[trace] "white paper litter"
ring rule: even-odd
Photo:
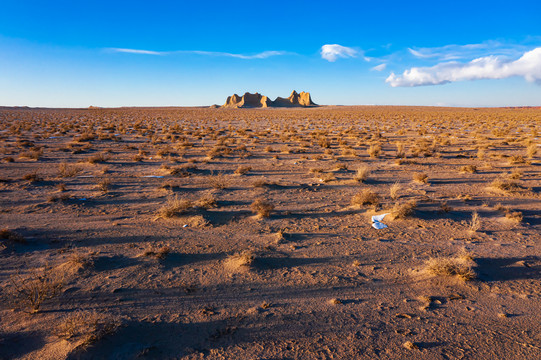
[[[145,178],[162,178],[165,176],[150,175],[146,175],[148,176],[142,176]]]
[[[374,227],[376,229],[383,229],[389,227],[381,222],[388,213],[385,214],[377,215],[372,216],[372,227]]]

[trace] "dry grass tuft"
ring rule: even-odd
[[[507,212],[505,215],[506,218],[517,223],[518,224],[522,222],[523,220],[523,216],[522,212],[518,211],[514,211],[516,212]]]
[[[477,171],[477,167],[474,165],[465,165],[460,168],[460,172],[463,173],[476,173]]]
[[[75,253],[77,254],[72,254],[68,259],[66,263],[65,263],[72,272],[78,272],[82,270],[90,268],[94,266],[94,260],[92,255],[90,254],[83,254]]]
[[[25,174],[23,177],[23,179],[28,181],[31,183],[44,181],[42,180],[44,179],[35,172],[33,172],[31,173]]]
[[[199,198],[195,203],[195,206],[206,209],[215,208],[217,207],[217,200],[215,196],[209,193],[207,193]]]
[[[414,173],[413,176],[413,181],[420,184],[424,184],[428,183],[428,175],[424,173]]]
[[[520,191],[522,188],[519,184],[518,182],[508,179],[501,177],[495,179],[490,183],[489,188],[502,192],[506,193],[510,193]]]
[[[325,183],[327,183],[336,180],[336,176],[332,173],[324,173],[319,176],[319,181]]]
[[[530,159],[534,158],[537,153],[538,149],[538,148],[537,144],[533,143],[532,143],[527,146],[527,157]]]
[[[218,190],[222,190],[228,187],[229,185],[229,180],[226,175],[219,173],[220,174],[210,176],[208,179],[209,185],[214,189]]]
[[[476,276],[473,266],[475,266],[475,262],[472,256],[465,252],[455,257],[444,257],[432,258],[426,261],[425,271],[436,276],[453,276],[465,281],[473,280]]]
[[[107,154],[103,153],[98,153],[96,154],[91,156],[87,158],[87,162],[90,164],[94,164],[106,162],[109,158],[109,157]]]
[[[256,258],[255,254],[251,250],[246,250],[239,253],[234,254],[228,257],[225,261],[225,266],[233,269],[246,268],[252,266]]]
[[[381,145],[377,144],[371,144],[367,151],[370,157],[373,158],[377,158],[380,156],[382,148],[381,149]]]
[[[401,188],[402,188],[399,182],[395,182],[394,184],[390,186],[389,190],[391,199],[393,200],[397,200],[400,196],[399,191],[400,193]]]
[[[271,183],[264,178],[259,178],[261,179],[257,179],[252,182],[252,186],[255,188],[262,188],[267,186],[271,184]]]
[[[396,219],[403,219],[409,217],[413,215],[417,206],[417,202],[414,200],[410,200],[410,201],[400,204],[402,203],[396,203],[393,208],[391,212],[393,218]]]
[[[270,216],[271,211],[273,211],[275,207],[270,203],[262,199],[257,199],[251,204],[251,208],[254,213],[256,213],[259,218],[265,218]]]
[[[71,165],[65,162],[58,165],[59,178],[60,177],[64,178],[68,177],[72,177],[76,175],[82,171],[83,170],[79,167],[75,165]]]
[[[407,349],[412,350],[419,349],[419,346],[414,343],[410,341],[405,341],[407,342],[403,343],[403,347]]]
[[[170,218],[179,215],[188,211],[193,208],[194,204],[189,200],[183,199],[179,199],[177,195],[173,198],[168,199],[167,203],[161,207],[158,211],[157,218]]]
[[[354,177],[354,180],[361,183],[361,182],[365,182],[368,178],[370,174],[370,169],[364,166],[362,166],[358,168]]]
[[[110,189],[111,185],[111,183],[109,179],[105,178],[100,180],[99,180],[96,185],[97,189],[105,193]]]
[[[154,249],[153,247],[150,248],[145,250],[142,254],[142,256],[149,257],[153,257],[162,260],[166,258],[167,256],[171,251],[171,249],[167,246],[163,246],[158,249]]]
[[[17,233],[6,228],[4,228],[0,230],[0,240],[9,241],[9,242],[18,243],[26,243],[26,241],[23,236]]]
[[[235,170],[234,174],[239,175],[244,175],[248,173],[248,172],[252,170],[252,167],[248,166],[240,166]]]
[[[376,193],[369,189],[363,189],[363,190],[352,197],[351,201],[351,205],[359,206],[368,205],[366,204],[372,205],[376,208],[380,203],[380,198],[379,194]]]

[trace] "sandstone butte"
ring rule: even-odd
[[[277,97],[274,101],[270,100],[267,96],[262,95],[258,93],[252,94],[247,92],[241,97],[236,94],[228,97],[225,104],[221,107],[230,108],[255,108],[262,107],[260,108],[273,107],[302,107],[317,106],[317,104],[313,103],[309,92],[299,92],[293,91],[288,98]]]

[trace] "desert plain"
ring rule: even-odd
[[[0,108],[0,359],[541,359],[541,108],[469,108],[358,106],[354,107],[324,106],[311,108],[277,109],[172,108],[60,109]],[[384,214],[382,230],[372,227],[372,216]]]

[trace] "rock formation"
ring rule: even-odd
[[[236,94],[228,97],[225,104],[221,107],[230,108],[237,108],[280,107],[300,107],[317,106],[317,104],[313,103],[309,94],[311,93],[305,92],[298,93],[294,90],[288,98],[277,97],[273,102],[268,97],[258,93],[252,94],[247,92],[241,97]]]

